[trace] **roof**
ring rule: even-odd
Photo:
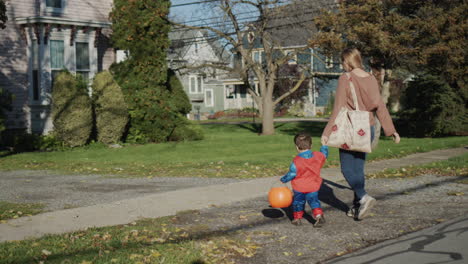
[[[168,52],[168,59],[180,59],[184,57],[191,46],[196,43],[207,43],[209,44],[220,61],[228,63],[231,55],[228,50],[224,49],[223,45],[216,39],[210,36],[209,36],[208,32],[201,30],[181,28],[174,28],[169,34],[169,38],[171,42],[170,47],[170,52]]]

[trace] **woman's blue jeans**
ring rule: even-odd
[[[368,193],[365,190],[365,178],[364,169],[366,157],[366,153],[362,152],[352,151],[347,150],[339,149],[340,163],[341,167],[341,171],[349,185],[354,192],[354,204],[357,205],[360,199]],[[371,142],[373,141],[375,132],[375,128],[371,125]]]

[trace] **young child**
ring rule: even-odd
[[[318,196],[318,192],[322,183],[322,179],[320,176],[320,171],[324,164],[328,155],[328,147],[324,145],[321,147],[320,152],[311,152],[312,139],[310,135],[306,133],[299,133],[294,138],[294,142],[299,153],[293,160],[289,168],[289,172],[280,179],[283,183],[291,181],[294,194],[293,199],[293,215],[294,219],[291,224],[298,225],[302,224],[301,220],[304,214],[305,202],[307,201],[312,210],[313,217],[315,221],[314,227],[320,227],[325,221]]]

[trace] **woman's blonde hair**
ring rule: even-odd
[[[357,68],[364,69],[362,62],[361,54],[359,50],[355,48],[347,48],[342,52],[341,57],[343,64],[347,64],[350,68],[351,66],[351,70]]]

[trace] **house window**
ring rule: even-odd
[[[331,56],[327,56],[325,59],[326,68],[329,69],[333,68],[333,57]]]
[[[190,76],[189,79],[189,90],[191,94],[198,94],[203,93],[203,85],[202,76]]]
[[[33,86],[32,84],[33,90],[33,100],[37,101],[38,99],[39,101],[39,73],[37,69],[34,69],[32,73],[33,73],[32,78]]]
[[[90,81],[89,80],[90,65],[89,54],[89,44],[86,42],[77,42],[75,46],[76,46],[75,50],[76,58],[76,73],[81,75],[86,82]]]
[[[294,54],[294,51],[290,50],[288,50],[285,52],[286,56],[290,56],[290,58],[288,60],[288,64],[297,64],[297,54]]]
[[[45,4],[45,8],[46,12],[57,13],[62,13],[64,10],[64,6],[65,0],[45,0]],[[43,1],[44,1],[44,0],[40,0]]]
[[[259,51],[253,51],[252,55],[253,57],[254,62],[260,63],[261,61],[261,52]]]
[[[46,0],[46,7],[51,8],[61,9],[62,7],[62,0]]]
[[[64,41],[62,40],[50,40],[50,64],[52,81],[51,83],[53,88],[54,81],[59,72],[61,71],[65,68],[64,65]]]
[[[247,96],[247,89],[246,85],[238,85],[234,86],[236,87],[236,94],[239,94],[240,96],[240,98],[246,98]]]
[[[213,89],[206,89],[205,92],[205,105],[208,107],[213,107],[214,105],[214,100]]]
[[[38,45],[36,41],[35,40],[32,44],[32,50],[31,54],[32,64],[32,84],[33,100],[35,100],[35,101],[39,100],[39,81],[40,83],[39,76],[39,52]]]
[[[227,100],[228,99],[233,99],[234,97],[234,87],[231,85],[225,85],[225,91]]]

